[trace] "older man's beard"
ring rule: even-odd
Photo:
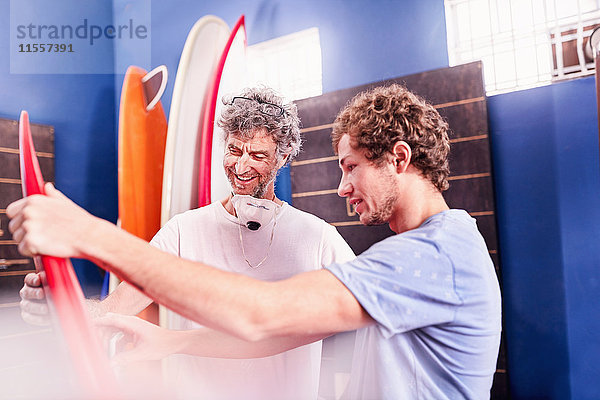
[[[270,175],[266,176],[264,180],[259,178],[259,181],[252,194],[250,195],[256,198],[264,198],[265,195],[268,187],[275,179],[277,174],[277,169],[273,169],[269,174]]]
[[[264,198],[269,185],[273,182],[277,175],[278,170],[275,168],[270,171],[268,175],[259,175],[258,182],[256,186],[250,195],[256,198]],[[232,169],[228,168],[226,174],[234,193],[236,193],[235,184],[235,175]]]

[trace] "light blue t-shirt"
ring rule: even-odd
[[[487,248],[474,220],[464,210],[448,210],[428,218],[419,228],[396,235],[377,243],[352,261],[327,267],[352,293],[376,323],[357,332],[352,371],[345,398],[361,400],[378,399],[488,399],[498,356],[501,328],[501,301],[498,281]]]

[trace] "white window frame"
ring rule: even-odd
[[[585,55],[585,46],[594,25],[600,25],[600,0],[445,0],[449,61],[451,66],[478,60],[483,60],[486,90],[489,95],[523,89],[548,84],[554,81],[589,75],[594,73],[594,65],[591,54]],[[577,65],[566,66],[563,59],[563,51],[553,51],[573,44],[574,40],[576,44]],[[530,19],[530,23],[522,22]]]

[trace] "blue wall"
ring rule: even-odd
[[[117,205],[115,130],[114,80],[112,75],[28,75],[10,74],[9,59],[9,16],[10,0],[0,0],[0,94],[0,118],[18,119],[21,110],[28,110],[31,123],[49,124],[55,126],[55,176],[56,186],[76,202],[97,216],[116,221]],[[73,263],[88,295],[99,291],[101,276],[99,269],[86,262],[81,261]],[[101,14],[108,18],[112,13],[111,2],[91,2],[90,13]],[[48,15],[51,20],[54,7],[49,1],[47,8],[39,10],[40,15]],[[113,57],[112,53],[97,52],[98,59]]]
[[[600,264],[597,241],[600,236],[600,172],[597,116],[594,77],[589,77],[524,91],[489,97],[489,108],[503,266],[504,302],[511,384],[515,398],[596,399],[600,392],[598,359],[600,347],[596,334],[600,328],[600,319],[595,311],[600,295],[597,269]]]
[[[499,233],[502,262],[504,309],[510,379],[517,398],[535,397],[543,392],[550,398],[569,398],[569,370],[566,308],[559,209],[559,195],[556,156],[556,142],[552,98],[541,91],[548,91],[549,87],[491,97],[488,104],[496,188]],[[545,362],[539,365],[539,356],[544,354]]]
[[[213,14],[222,18],[231,27],[242,13],[246,16],[248,44],[252,44],[312,27],[318,26],[321,40],[323,63],[323,91],[327,92],[356,85],[447,66],[448,62],[443,1],[437,0],[406,1],[388,0],[371,1],[357,0],[317,0],[287,1],[283,0],[203,2],[190,0],[171,3],[154,0],[152,4],[152,65],[166,64],[173,79],[186,36],[193,25],[202,15]],[[169,110],[173,84],[167,88],[163,102],[164,107]]]
[[[600,355],[600,341],[596,335],[600,330],[600,319],[597,311],[600,300],[600,286],[598,269],[600,262],[598,239],[600,239],[600,175],[597,115],[594,78],[586,78],[553,87],[557,140],[558,166],[562,244],[566,293],[572,393],[572,399],[597,399],[600,394],[600,367],[597,360]]]

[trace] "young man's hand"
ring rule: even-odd
[[[170,331],[153,324],[135,316],[130,316],[112,313],[108,313],[104,316],[99,318],[94,321],[95,326],[101,328],[101,335],[105,345],[113,339],[117,333],[123,334],[117,339],[116,348],[116,353],[111,361],[114,366],[123,367],[135,362],[159,360],[171,354],[173,354],[177,346],[175,337],[178,331]]]
[[[11,203],[6,210],[7,215],[11,220],[9,224],[9,229],[18,245],[20,253],[27,256],[40,255],[40,254],[66,258],[71,257],[81,257],[82,255],[77,246],[80,240],[94,233],[94,224],[96,219],[65,196],[48,182],[45,186],[46,195],[33,195]]]

